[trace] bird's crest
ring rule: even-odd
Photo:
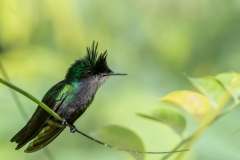
[[[85,57],[79,60],[75,60],[77,61],[69,68],[67,73],[66,75],[66,79],[71,81],[72,80],[76,80],[82,77],[88,76],[100,73],[106,73],[111,72],[111,69],[108,67],[106,58],[107,56],[107,50],[103,53],[101,53],[98,57],[98,52],[97,50],[98,44],[97,42],[95,46],[95,41],[93,41],[92,47],[87,47],[87,53]]]

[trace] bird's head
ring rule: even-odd
[[[97,49],[98,45],[98,43],[97,42],[95,46],[95,42],[93,41],[92,47],[87,47],[87,53],[85,57],[79,60],[75,60],[77,61],[69,68],[65,78],[68,82],[78,81],[85,78],[97,78],[104,81],[110,76],[115,75],[127,75],[123,73],[116,73],[114,72],[108,67],[106,57],[107,59],[107,51],[98,55]]]

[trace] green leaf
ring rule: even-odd
[[[240,95],[240,74],[233,72],[227,72],[229,73],[225,73],[219,74],[217,75],[216,78],[224,87],[233,97],[235,101],[238,101],[238,99]]]
[[[190,91],[184,90],[182,91],[176,91],[171,93],[160,99],[163,102],[176,105],[183,108],[184,109],[191,115],[192,115],[195,120],[199,122],[201,122],[204,118],[209,112],[210,108],[210,105],[208,99],[204,96],[198,93]]]
[[[133,150],[138,151],[144,151],[144,146],[141,139],[137,134],[130,130],[124,127],[115,125],[108,125],[110,126],[105,126],[100,128],[94,132],[93,131],[93,136],[97,139],[101,140],[103,142],[113,146],[125,149]],[[144,158],[144,154],[139,154],[129,153],[137,160],[143,160]]]
[[[229,99],[230,97],[228,92],[226,92],[226,91],[222,85],[219,81],[214,78],[216,77],[211,77],[195,78],[187,77],[190,82],[203,94],[207,97],[211,104],[211,107],[214,109],[219,109],[224,106]]]
[[[170,127],[178,134],[181,136],[181,135],[185,128],[186,124],[185,118],[178,112],[172,109],[166,108],[158,108],[146,114],[142,114],[138,113],[139,116],[147,118],[153,120],[163,123],[167,124]]]

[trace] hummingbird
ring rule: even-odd
[[[60,122],[39,106],[37,108],[30,119],[27,123],[11,140],[11,142],[16,142],[17,144],[16,150],[20,149],[29,142],[30,142],[28,146],[24,152],[29,153],[37,151],[48,145],[50,143],[66,128],[66,122],[70,124],[74,127],[69,130],[72,132],[74,132],[76,128],[73,124],[85,111],[90,105],[93,101],[96,93],[98,89],[110,76],[117,75],[128,75],[123,73],[116,73],[111,70],[108,66],[106,58],[107,58],[107,50],[99,55],[97,50],[98,44],[93,41],[91,48],[87,46],[87,54],[81,59],[75,61],[68,70],[66,74],[65,79],[59,82],[49,89],[42,99],[43,104],[44,103],[64,119],[64,122]]]

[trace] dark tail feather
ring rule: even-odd
[[[19,142],[21,138],[24,134],[27,128],[26,126],[22,128],[10,141],[13,142],[19,143]]]
[[[41,149],[46,146],[56,138],[65,128],[66,127],[51,126],[48,126],[44,127],[41,131],[28,146],[25,151],[27,153],[29,153],[37,151]]]

